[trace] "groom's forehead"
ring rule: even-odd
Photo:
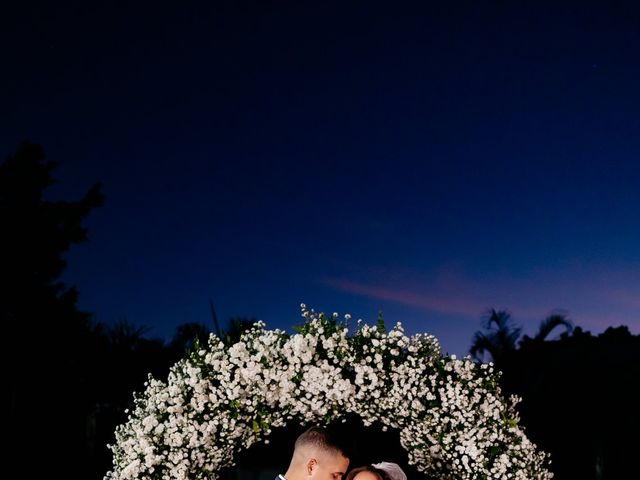
[[[320,447],[313,449],[315,454],[320,458],[321,458],[325,461],[337,462],[341,462],[346,459],[348,462],[348,458],[339,449],[333,448]]]
[[[335,469],[336,472],[340,472],[344,473],[347,468],[349,463],[349,459],[342,454],[338,452],[331,456],[330,461]]]
[[[307,451],[308,454],[312,454],[314,456],[319,460],[326,462],[338,462],[345,458],[343,454],[338,450],[322,448],[312,448]]]

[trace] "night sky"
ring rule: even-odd
[[[597,334],[609,326],[625,325],[640,334],[640,9],[635,2],[437,2],[272,2],[267,0],[226,2],[18,2],[0,7],[0,155],[9,156],[23,138],[43,145],[49,159],[61,162],[48,198],[78,199],[95,181],[101,181],[107,202],[87,220],[90,240],[70,250],[64,281],[79,287],[79,306],[107,324],[123,319],[150,327],[149,336],[167,338],[184,321],[210,324],[210,297],[223,324],[231,316],[257,317],[272,327],[289,329],[300,322],[299,303],[373,322],[381,309],[388,326],[400,320],[409,332],[433,332],[449,353],[465,354],[487,308],[507,308],[526,333],[533,333],[542,318],[559,308],[577,324]]]

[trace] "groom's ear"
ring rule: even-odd
[[[314,472],[314,471],[317,467],[317,460],[314,458],[309,458],[305,466],[306,467],[306,471],[308,476],[312,476]]]

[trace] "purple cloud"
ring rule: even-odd
[[[473,276],[466,273],[458,266],[448,266],[424,275],[404,269],[395,269],[386,272],[375,280],[366,280],[338,277],[322,278],[323,283],[339,291],[395,303],[431,313],[478,318],[489,308],[507,308],[518,321],[534,326],[553,310],[563,309],[575,323],[589,329],[600,331],[609,326],[628,325],[631,330],[640,331],[640,289],[634,280],[637,275],[635,269],[622,269],[614,270],[580,266],[565,267],[561,270],[550,268],[546,269],[538,268],[525,274],[515,275],[503,272]]]

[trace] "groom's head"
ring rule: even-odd
[[[311,427],[298,437],[295,443],[294,451],[290,466],[285,476],[287,480],[340,480],[348,469],[349,459],[340,440],[330,430],[320,427]]]

